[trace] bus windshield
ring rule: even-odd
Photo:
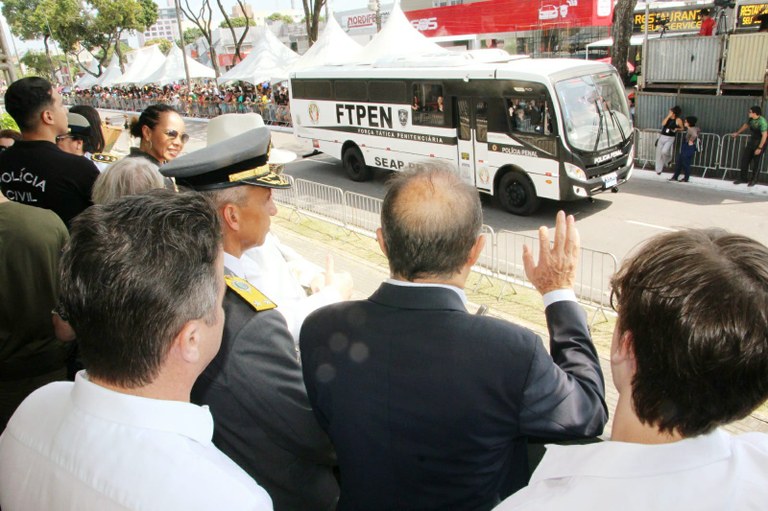
[[[585,152],[596,152],[624,143],[631,134],[631,128],[627,103],[624,97],[623,89],[615,73],[606,72],[563,80],[555,84],[555,88],[563,114],[563,124],[565,128],[565,135],[572,148]]]

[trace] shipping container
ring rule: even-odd
[[[645,62],[643,71],[646,85],[656,83],[702,84],[713,85],[717,84],[722,46],[722,38],[718,36],[685,36],[681,37],[652,39],[647,40],[647,54],[643,60]]]
[[[728,41],[728,51],[725,70],[725,82],[736,84],[763,84],[766,72],[766,66],[768,62],[768,33],[753,33],[751,34],[737,34],[731,35]]]

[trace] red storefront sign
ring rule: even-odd
[[[612,16],[612,0],[541,0],[534,2],[527,0],[488,0],[474,3],[410,11],[404,13],[415,28],[427,36],[450,36],[472,34],[488,34],[554,28],[597,26],[610,26]]]

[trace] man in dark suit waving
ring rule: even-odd
[[[554,247],[550,249],[547,228],[540,228],[541,256],[537,265],[530,251],[524,252],[525,273],[543,295],[550,334],[551,358],[537,334],[497,318],[468,314],[463,289],[470,270],[484,248],[481,207],[477,191],[448,169],[430,168],[398,174],[383,202],[378,241],[389,261],[391,277],[367,300],[330,305],[311,314],[304,323],[300,336],[305,384],[316,415],[337,449],[341,479],[339,510],[486,510],[527,483],[526,438],[532,436],[560,439],[600,435],[607,419],[603,378],[583,310],[578,306],[572,289],[580,241],[572,217],[557,215]]]

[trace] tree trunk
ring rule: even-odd
[[[123,61],[123,57],[120,46],[120,42],[121,30],[118,30],[115,36],[115,53],[117,54],[121,73],[125,73],[125,67]]]
[[[240,53],[242,45],[246,38],[250,28],[250,19],[247,14],[246,10],[246,6],[244,2],[240,0],[236,0],[241,9],[243,16],[245,19],[245,26],[240,38],[236,41],[235,46],[236,57],[242,61],[242,57]]]
[[[50,49],[48,44],[49,36],[45,35],[43,38],[45,53],[48,61],[50,72],[50,78],[52,83],[56,82],[56,76],[55,69],[52,58],[50,53]]]
[[[305,22],[308,40],[308,46],[311,47],[316,41],[318,37],[319,21],[320,15],[326,0],[315,0],[313,4],[311,0],[303,0],[303,4],[305,16]]]
[[[633,15],[637,0],[618,0],[614,10],[614,21],[612,31],[613,43],[611,61],[614,67],[616,67],[623,82],[626,82],[628,75],[627,61],[629,50],[633,24],[632,23]]]
[[[242,60],[240,53],[240,46],[237,41],[235,30],[229,17],[226,12],[221,0],[217,0],[217,3],[222,14],[225,22],[230,31],[235,49],[235,60],[238,62]]]
[[[211,39],[210,34],[206,36],[207,40],[208,40],[209,50],[212,66],[215,72],[215,77],[218,79],[221,75],[216,51],[212,43]]]
[[[309,37],[313,45],[317,41],[318,37],[319,25],[321,13],[326,0],[316,0],[314,6],[314,10],[312,18],[312,29],[310,37]]]

